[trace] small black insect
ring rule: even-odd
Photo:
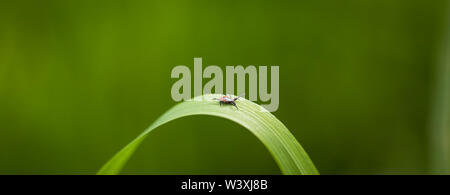
[[[230,97],[230,96],[225,95],[219,98],[213,98],[213,100],[218,100],[221,107],[223,105],[221,104],[226,104],[235,106],[237,109],[238,110],[240,109],[237,106],[235,101],[239,99],[239,96],[235,98]]]

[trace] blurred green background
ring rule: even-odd
[[[442,52],[442,44],[449,31],[446,25],[448,1],[388,0],[253,1],[169,0],[154,1],[78,0],[58,0],[24,1],[0,1],[0,174],[93,174],[113,155],[150,125],[155,119],[176,103],[171,99],[170,90],[175,80],[170,78],[171,69],[177,65],[188,65],[193,71],[193,57],[203,57],[203,65],[276,65],[280,66],[280,107],[274,114],[289,128],[308,153],[322,174],[393,174],[430,173],[431,142],[429,125],[434,101],[433,92]],[[269,153],[257,139],[242,127],[224,119],[205,116],[182,118],[163,126],[149,136],[124,169],[124,174],[280,174],[279,170]]]

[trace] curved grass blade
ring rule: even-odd
[[[220,97],[220,95],[210,94],[197,97],[192,100],[183,102],[176,105],[165,113],[159,118],[146,130],[126,146],[104,165],[97,174],[118,174],[139,145],[152,130],[166,123],[181,117],[193,115],[208,115],[226,118],[235,122],[245,127],[259,139],[266,147],[272,155],[281,170],[282,174],[306,174],[310,175],[315,174],[319,174],[310,158],[295,138],[283,124],[277,118],[260,106],[241,97],[237,102],[239,110],[232,106],[219,106],[218,102],[211,99]]]

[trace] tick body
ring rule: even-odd
[[[221,107],[223,103],[224,104],[227,105],[232,105],[236,107],[238,111],[240,109],[237,106],[235,101],[239,99],[239,97],[233,98],[229,96],[225,95],[219,98],[213,98],[213,100],[218,100]]]

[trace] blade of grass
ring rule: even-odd
[[[432,173],[437,174],[450,174],[450,3],[447,4],[447,15],[444,26],[443,39],[441,46],[439,60],[436,71],[436,82],[433,95],[434,95],[432,105],[430,125],[430,148]]]
[[[283,174],[318,174],[318,172],[307,154],[295,138],[283,124],[277,118],[260,106],[243,98],[239,99],[237,103],[239,110],[232,106],[219,106],[217,101],[212,101],[213,98],[217,98],[221,95],[215,95],[211,94],[194,98],[192,101],[186,101],[178,104],[166,112],[158,119],[145,131],[126,146],[120,151],[102,167],[98,174],[118,174],[139,145],[149,133],[158,127],[166,123],[181,117],[193,115],[208,115],[226,118],[235,122],[245,127],[257,137],[266,147],[271,153],[281,170]]]

